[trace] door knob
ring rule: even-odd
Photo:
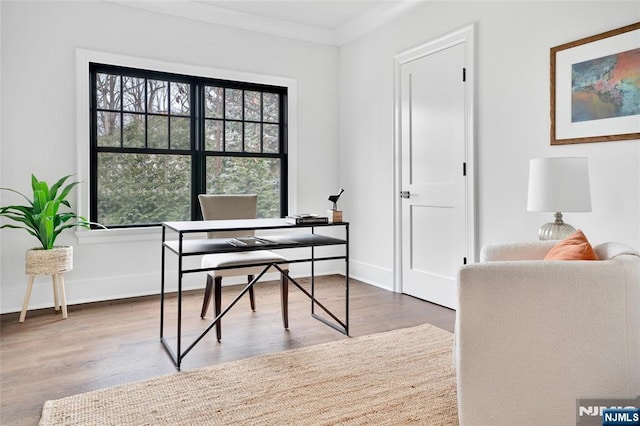
[[[410,198],[410,191],[401,191],[400,195],[402,199],[403,198],[406,199]]]

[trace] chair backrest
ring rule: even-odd
[[[253,219],[257,218],[257,194],[238,194],[226,195],[200,194],[198,197],[200,203],[203,220]],[[248,237],[255,235],[253,230],[246,231],[212,232],[207,234],[209,238]]]

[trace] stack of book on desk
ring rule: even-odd
[[[319,216],[315,214],[295,214],[297,215],[286,216],[286,222],[294,224],[305,224],[309,225],[318,224],[328,224],[328,217],[324,216]]]

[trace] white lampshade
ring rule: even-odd
[[[528,195],[527,211],[558,212],[591,212],[591,202],[589,178],[587,158],[581,157],[557,157],[555,158],[539,158],[530,160]]]
[[[538,234],[540,240],[552,240],[563,239],[575,232],[575,228],[563,221],[562,212],[591,212],[591,203],[589,179],[587,159],[583,157],[560,157],[558,158],[542,158],[530,160],[528,196],[528,203],[527,210],[532,211],[555,212],[555,220],[540,227]]]

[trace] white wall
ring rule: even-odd
[[[314,211],[327,209],[326,196],[341,185],[347,190],[339,202],[351,224],[351,274],[391,290],[393,257],[393,55],[475,22],[477,28],[476,46],[477,72],[476,144],[478,179],[478,243],[535,240],[538,227],[550,219],[550,214],[526,212],[528,159],[543,156],[588,156],[591,169],[593,213],[565,214],[567,222],[583,229],[591,241],[618,240],[640,249],[640,142],[632,141],[549,147],[549,48],[640,20],[640,8],[636,2],[428,2],[382,27],[338,49],[180,19],[101,2],[0,2],[1,46],[0,83],[2,87],[0,141],[0,185],[28,191],[30,172],[48,180],[76,171],[75,50],[81,48],[185,64],[294,78],[298,89],[297,153],[298,177],[295,209]],[[160,249],[158,240],[95,242],[79,244],[72,232],[59,242],[75,246],[75,269],[67,275],[67,291],[70,303],[154,292],[158,290]],[[26,233],[3,229],[0,244],[0,312],[19,311],[25,287],[24,251],[35,244]],[[41,277],[32,297],[32,307],[52,305],[50,288]],[[0,192],[0,206],[9,202],[8,197]]]
[[[270,36],[157,14],[119,5],[100,2],[21,2],[1,1],[1,52],[2,116],[0,172],[0,186],[13,188],[28,193],[32,171],[41,179],[51,180],[77,171],[75,54],[78,48],[167,62],[295,79],[297,86],[297,134],[293,136],[297,154],[297,193],[291,195],[297,203],[291,210],[322,211],[330,207],[325,197],[337,188],[337,96],[338,48]],[[140,239],[121,237],[79,244],[74,232],[70,232],[60,238],[58,243],[74,245],[74,270],[65,275],[69,303],[159,292],[160,233]],[[26,283],[24,272],[24,251],[36,244],[26,232],[3,229],[0,250],[2,266],[0,274],[1,312],[20,311]],[[52,306],[51,286],[44,277],[38,277],[29,307]],[[0,192],[0,205],[18,203],[20,199]]]
[[[374,31],[342,47],[340,51],[340,129],[341,183],[346,189],[343,206],[351,221],[353,275],[386,288],[392,289],[393,247],[393,174],[393,56],[475,22],[476,26],[476,134],[478,218],[478,247],[485,243],[534,240],[541,224],[552,220],[552,214],[527,212],[526,205],[529,158],[550,156],[585,156],[589,159],[593,213],[565,213],[565,221],[582,230],[593,243],[615,240],[640,248],[640,141],[630,141],[557,146],[549,146],[549,48],[640,21],[640,5],[635,2],[428,2]]]

